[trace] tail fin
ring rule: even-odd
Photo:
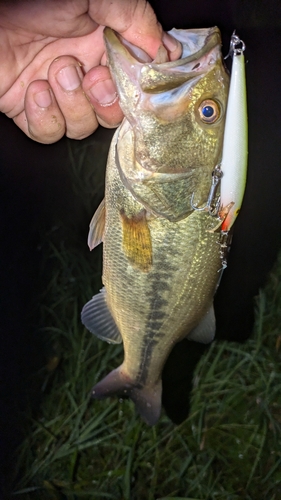
[[[143,386],[136,384],[125,375],[121,370],[121,366],[111,372],[103,379],[94,386],[92,390],[92,396],[96,399],[102,399],[116,394],[129,396],[134,403],[139,414],[148,425],[155,425],[160,417],[161,411],[162,380],[152,387]]]

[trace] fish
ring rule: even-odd
[[[166,49],[161,45],[154,60],[141,50],[130,44],[107,26],[104,33],[109,68],[118,92],[120,105],[125,118],[113,137],[109,152],[106,170],[105,197],[91,220],[88,241],[91,250],[103,242],[103,288],[83,308],[81,315],[82,322],[89,331],[108,343],[123,343],[124,359],[122,364],[96,383],[92,390],[93,399],[102,399],[114,395],[127,396],[134,402],[137,412],[148,425],[156,424],[161,414],[162,370],[166,360],[174,345],[184,338],[209,344],[215,336],[215,316],[213,306],[213,298],[218,285],[222,264],[223,247],[219,227],[223,220],[216,209],[219,194],[214,189],[214,171],[221,161],[229,81],[229,75],[222,60],[220,31],[217,27],[187,30],[172,29],[169,33],[182,43],[182,55],[178,61],[169,61]]]

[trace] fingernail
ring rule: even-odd
[[[169,33],[164,32],[162,39],[164,45],[169,52],[173,52],[177,49],[181,47],[181,44],[175,38],[168,34]]]
[[[58,82],[63,89],[67,91],[71,91],[75,90],[80,87],[82,79],[82,74],[81,69],[73,65],[69,66],[67,66],[63,68],[57,73],[56,78]]]
[[[117,93],[114,85],[111,79],[106,79],[108,80],[99,81],[94,84],[89,90],[93,99],[97,101],[100,105],[107,106],[113,104],[117,99]]]
[[[35,94],[34,95],[34,99],[37,105],[42,108],[46,108],[50,106],[52,102],[52,100],[51,93],[49,89],[42,91]]]

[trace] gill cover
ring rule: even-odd
[[[221,227],[222,231],[229,231],[233,224],[240,210],[244,194],[246,182],[248,147],[248,132],[247,113],[246,90],[245,65],[244,56],[245,45],[234,32],[231,39],[229,55],[233,57],[230,85],[227,107],[221,168],[223,174],[221,180],[221,211],[226,210],[227,215]],[[229,206],[229,210],[225,208]]]

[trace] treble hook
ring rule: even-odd
[[[191,198],[191,208],[197,211],[208,211],[210,215],[215,216],[217,215],[220,207],[220,197],[218,197],[214,207],[212,206],[216,193],[217,188],[223,174],[220,168],[221,164],[217,164],[219,165],[216,165],[212,173],[212,182],[207,201],[206,205],[203,207],[198,207],[193,204],[194,196],[194,191]]]

